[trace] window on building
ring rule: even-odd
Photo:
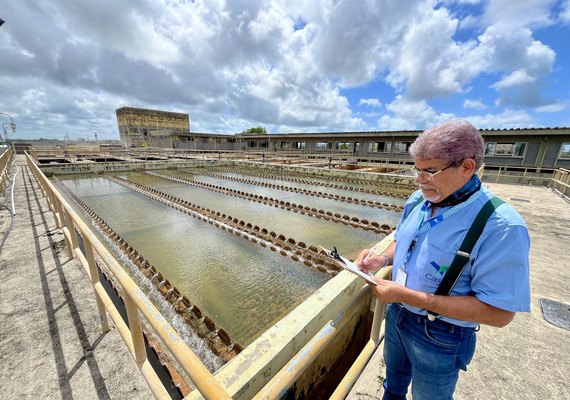
[[[570,142],[566,142],[568,143],[563,143],[561,151],[560,158],[570,159]]]
[[[391,142],[370,142],[369,145],[368,152],[371,153],[371,152],[378,153],[390,153],[391,149]]]
[[[248,143],[248,147],[252,148],[256,147],[256,142],[254,141],[249,141]]]
[[[346,151],[351,150],[352,144],[351,142],[336,142],[335,148],[337,149],[335,150]]]
[[[332,146],[331,142],[317,142],[315,145],[316,150],[318,151],[327,150],[331,148]]]
[[[394,142],[394,153],[405,154],[405,153],[409,153],[409,147],[411,146],[412,142]]]
[[[306,146],[306,143],[304,142],[294,142],[294,144],[293,148],[299,150],[305,150]]]
[[[522,142],[510,143],[500,143],[490,142],[486,144],[485,156],[495,156],[518,157],[523,157],[526,147],[526,143]]]

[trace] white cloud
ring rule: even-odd
[[[352,1],[346,0],[234,0],[205,0],[187,1],[165,0],[103,0],[99,2],[54,0],[50,2],[6,2],[2,11],[8,18],[0,34],[0,108],[19,116],[18,131],[59,135],[64,131],[116,135],[115,108],[124,105],[188,112],[194,129],[204,132],[235,132],[262,124],[275,131],[361,130],[369,128],[363,120],[384,109],[377,95],[387,105],[378,127],[402,127],[420,129],[454,115],[461,107],[442,111],[428,101],[469,91],[475,80],[484,76],[485,90],[498,98],[497,107],[558,111],[561,101],[544,97],[547,80],[554,70],[556,55],[551,48],[533,37],[532,27],[552,24],[554,4],[551,0],[491,1],[461,0],[438,2],[431,0],[408,0],[405,5],[383,0]],[[479,110],[484,100],[465,100],[463,108]],[[376,85],[382,90],[357,98],[349,97]],[[350,104],[373,108],[373,113],[355,113]],[[497,77],[490,90],[486,77]],[[464,10],[480,10],[472,15],[464,15]],[[560,18],[568,14],[568,0]]]
[[[529,76],[525,70],[521,69],[522,70],[517,70],[490,86],[498,90],[520,85],[534,82],[536,78]]]
[[[469,109],[473,109],[482,110],[487,108],[485,104],[480,100],[476,100],[466,99],[463,103],[463,107]]]
[[[498,129],[521,128],[531,127],[535,125],[533,118],[525,112],[518,110],[508,109],[501,113],[497,114],[476,115],[465,118],[475,126],[480,129]]]
[[[567,108],[567,103],[565,102],[557,102],[543,106],[537,107],[536,111],[546,113],[553,113],[562,111]]]
[[[562,22],[569,24],[570,22],[570,0],[566,0],[563,5],[559,17]]]
[[[408,99],[402,96],[397,96],[395,100],[386,106],[389,112],[381,117],[378,122],[378,128],[381,130],[405,130],[424,129],[430,126],[449,120],[454,119],[456,115],[449,113],[444,113],[438,114],[425,100],[417,101]]]
[[[490,25],[500,26],[506,31],[516,30],[522,28],[547,26],[553,23],[551,12],[551,8],[558,0],[519,0],[515,1],[509,0],[493,0],[488,2],[485,12],[484,19]]]
[[[376,98],[365,98],[367,99],[361,98],[359,101],[358,106],[363,105],[371,107],[378,108],[382,106],[382,103]]]

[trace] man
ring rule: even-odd
[[[507,203],[499,205],[486,222],[484,229],[469,256],[469,260],[449,296],[434,294],[480,209],[493,196],[481,183],[476,173],[483,161],[485,145],[479,131],[468,122],[457,120],[425,130],[409,148],[415,164],[413,171],[420,189],[409,198],[391,244],[381,255],[363,249],[356,262],[364,271],[374,271],[389,264],[393,264],[392,281],[377,279],[378,286],[371,285],[373,292],[380,301],[388,304],[384,350],[386,369],[383,400],[404,399],[411,381],[413,400],[452,399],[458,377],[459,369],[466,370],[475,350],[476,334],[480,324],[503,327],[511,322],[516,312],[530,312],[529,261],[530,241],[525,223],[517,212]]]

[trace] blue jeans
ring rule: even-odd
[[[386,365],[386,378],[384,382],[384,393],[383,400],[405,400],[409,384],[412,383],[412,396],[414,400],[447,400],[452,399],[458,377],[459,369],[466,370],[475,350],[476,338],[475,329],[462,327],[439,320],[431,322],[426,317],[410,312],[399,304],[391,304],[388,308],[386,319],[386,332],[384,342],[384,357]]]

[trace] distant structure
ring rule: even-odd
[[[190,128],[190,122],[188,114],[138,108],[127,107],[123,107],[116,110],[120,140],[125,146],[147,147],[160,147],[173,148],[177,142],[186,142],[189,140]]]
[[[191,132],[188,114],[124,107],[116,110],[121,142],[126,146],[170,148],[209,152],[224,152],[241,151],[263,153],[269,152],[277,155],[302,154],[310,158],[315,156],[344,157],[355,162],[385,162],[407,164],[412,162],[409,155],[409,147],[421,132],[420,130],[292,133],[255,134],[247,133],[230,133],[222,134]],[[486,143],[485,156],[485,164],[512,166],[570,168],[570,127],[539,127],[534,128],[500,129],[479,129]]]

